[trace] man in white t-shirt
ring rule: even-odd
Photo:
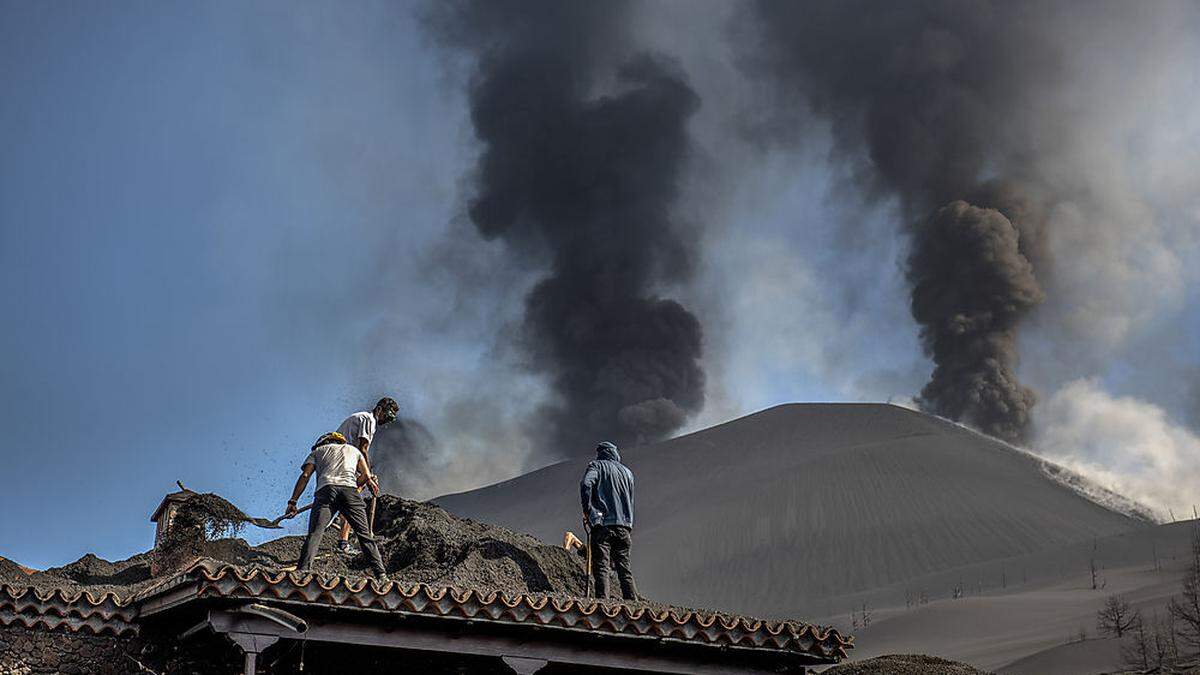
[[[372,411],[357,412],[346,418],[337,430],[349,444],[359,449],[369,466],[369,449],[378,427],[386,425],[395,420],[398,414],[398,404],[391,397],[384,397],[378,401]],[[349,537],[351,525],[343,519],[340,535],[339,548],[344,555],[353,553],[350,547]],[[371,493],[362,490],[364,498]]]
[[[387,578],[381,555],[369,526],[365,504],[356,487],[360,481],[365,483],[376,496],[379,492],[379,487],[360,450],[348,444],[337,432],[323,435],[317,442],[303,464],[285,513],[289,515],[295,514],[297,501],[306,487],[311,475],[316,474],[317,481],[313,507],[310,513],[308,532],[296,570],[311,570],[323,534],[334,514],[340,514],[358,536],[362,549],[367,553],[375,578],[385,582]]]

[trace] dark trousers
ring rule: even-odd
[[[322,537],[334,514],[339,514],[347,521],[358,538],[362,549],[368,556],[372,568],[377,575],[385,572],[381,555],[369,526],[365,504],[362,498],[353,487],[326,485],[316,492],[313,507],[310,512],[308,532],[297,569],[308,570],[312,568]]]
[[[590,533],[592,552],[592,568],[591,572],[594,582],[594,597],[603,599],[608,597],[610,567],[615,570],[621,589],[622,597],[627,600],[634,600],[638,598],[635,582],[630,567],[631,528],[623,526],[594,526]]]

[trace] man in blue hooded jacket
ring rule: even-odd
[[[622,597],[627,600],[638,599],[635,583],[630,567],[631,532],[633,527],[634,477],[631,471],[621,463],[617,448],[612,442],[604,441],[597,446],[597,459],[589,463],[580,484],[581,500],[585,522],[589,526],[592,551],[592,568],[590,572],[594,580],[594,596],[603,599],[607,597],[610,565],[615,569],[621,587]]]

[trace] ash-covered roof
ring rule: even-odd
[[[823,629],[809,624],[790,621],[767,621],[734,615],[678,609],[657,609],[610,601],[602,602],[589,598],[563,598],[540,594],[508,594],[498,591],[485,592],[389,581],[381,584],[367,578],[323,577],[314,574],[247,569],[204,559],[170,582],[144,592],[138,601],[144,615],[203,598],[230,598],[269,602],[274,600],[351,609],[368,609],[440,617],[455,617],[472,620],[684,641],[719,646],[792,651],[827,660],[842,660],[853,646],[853,639],[841,635],[836,629]]]
[[[0,572],[0,626],[113,635],[191,635],[206,628],[235,638],[241,628],[263,620],[263,611],[286,614],[305,625],[303,639],[321,642],[482,655],[521,654],[557,663],[611,667],[622,658],[662,664],[663,672],[691,672],[702,663],[721,663],[736,670],[768,672],[844,660],[854,641],[835,630],[793,621],[767,621],[720,612],[687,609],[646,601],[600,601],[582,597],[587,582],[581,558],[527,535],[456,517],[435,506],[386,496],[380,499],[376,532],[392,581],[381,584],[362,576],[362,561],[332,551],[336,534],[327,531],[315,573],[286,571],[298,557],[302,537],[287,536],[253,547],[238,539],[195,540],[195,554],[176,572],[161,577],[152,567],[156,551],[113,564],[88,555],[73,564],[29,575],[11,568]],[[301,633],[269,621],[242,632],[275,636],[270,639],[301,639]]]
[[[734,615],[633,605],[619,602],[528,593],[508,594],[498,591],[486,592],[390,581],[381,584],[370,579],[245,568],[210,559],[201,559],[177,576],[162,581],[125,600],[109,592],[97,597],[87,592],[40,591],[0,584],[0,624],[118,635],[137,632],[140,623],[153,620],[156,615],[211,600],[246,600],[260,603],[392,613],[397,615],[466,620],[483,624],[608,635],[616,638],[649,639],[676,644],[793,653],[821,662],[834,662],[845,658],[854,641],[835,630],[792,621],[767,621]]]

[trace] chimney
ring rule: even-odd
[[[178,491],[166,494],[149,519],[156,524],[154,548],[151,565],[151,573],[156,575],[161,571],[158,560],[160,549],[173,523],[181,504],[185,502],[194,493],[183,487],[181,483],[176,483],[181,487]]]

